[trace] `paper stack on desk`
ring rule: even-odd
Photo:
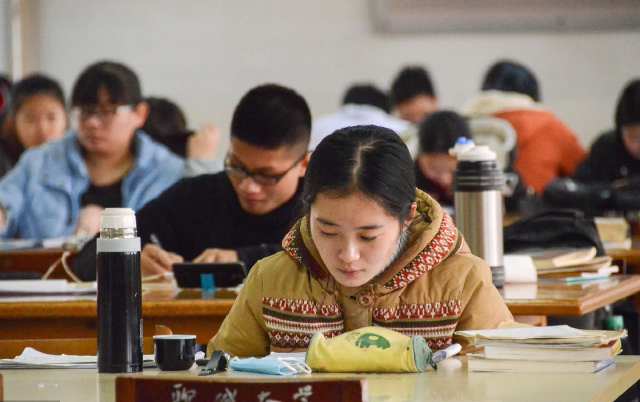
[[[27,346],[21,354],[12,359],[0,359],[0,369],[45,368],[78,368],[97,369],[97,357],[90,355],[86,356],[76,355],[55,355],[43,353]],[[143,362],[143,367],[155,367],[154,355],[144,355]]]
[[[468,364],[469,371],[520,372],[540,373],[545,372],[597,372],[613,364],[613,358],[622,351],[620,339],[626,336],[626,330],[616,331],[582,330],[563,325],[559,326],[512,328],[472,331],[458,331],[455,335],[465,337],[470,343],[478,348],[479,352],[469,355]]]
[[[72,283],[65,280],[37,280],[0,280],[0,296],[19,296],[42,295],[70,295],[95,294],[97,290],[96,282],[76,283]]]

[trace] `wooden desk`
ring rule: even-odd
[[[507,284],[501,291],[510,310],[515,315],[553,315],[580,316],[594,311],[600,308],[640,292],[640,275],[621,275],[614,276],[607,280],[590,282],[590,283],[568,285],[562,284]],[[522,296],[517,296],[517,294],[527,294]],[[510,296],[510,294],[516,294],[516,296]]]
[[[515,374],[467,372],[464,358],[454,358],[441,365],[438,371],[416,374],[353,375],[349,374],[312,374],[311,377],[330,378],[363,378],[367,381],[365,386],[371,402],[454,401],[518,401],[523,402],[544,401],[583,402],[587,401],[602,402],[613,401],[640,378],[640,356],[619,356],[616,366],[595,374]],[[98,374],[91,370],[70,370],[54,369],[50,370],[3,370],[5,400],[58,400],[68,402],[115,402],[115,374]],[[149,370],[139,375],[148,376],[163,376],[181,381],[175,374],[158,372],[154,370]],[[255,378],[256,375],[241,373],[226,373],[221,375],[237,378]],[[182,378],[196,374],[192,371],[183,373]],[[284,377],[277,381],[287,381]]]
[[[15,339],[80,338],[96,338],[96,319],[97,315],[95,297],[91,299],[72,301],[0,302],[0,341]],[[198,343],[205,344],[215,334],[233,303],[233,299],[203,299],[199,291],[178,291],[174,289],[164,290],[160,289],[143,292],[143,325],[145,334],[153,334],[155,325],[165,325],[175,333],[196,334]],[[15,356],[4,349],[0,345],[0,356]]]
[[[0,302],[0,356],[16,356],[15,350],[3,350],[2,341],[17,339],[31,339],[64,338],[96,338],[96,308],[95,299],[73,301]],[[233,303],[233,299],[203,299],[200,290],[180,291],[165,287],[143,292],[143,325],[145,335],[153,334],[155,325],[165,325],[172,329],[174,333],[196,334],[198,343],[205,344],[217,331]],[[619,276],[606,280],[583,285],[553,285],[533,284],[533,296],[525,297],[507,297],[506,302],[513,315],[566,315],[579,316],[590,312],[640,291],[640,276]],[[508,285],[503,291],[508,294],[513,289],[513,285]]]
[[[38,249],[30,249],[6,251],[0,251],[0,272],[27,272],[36,273],[40,275],[44,274],[51,265],[62,256],[63,250],[58,248],[40,248]],[[68,279],[62,268],[58,267],[53,273],[51,277],[53,279],[57,278]]]
[[[626,269],[626,272],[631,274],[636,274],[640,273],[640,248],[636,248],[637,245],[634,240],[634,248],[628,249],[618,249],[608,250],[607,253],[613,260],[614,263],[618,263],[621,265],[621,269]]]

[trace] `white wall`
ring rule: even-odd
[[[10,69],[10,36],[9,13],[10,0],[0,0],[0,74],[8,74]]]
[[[267,81],[283,83],[295,88],[307,98],[315,116],[335,110],[345,86],[352,82],[369,80],[386,87],[400,66],[408,62],[426,64],[434,75],[442,104],[458,109],[476,91],[484,71],[496,58],[511,57],[528,65],[538,74],[545,103],[578,132],[584,145],[588,145],[597,133],[611,126],[613,109],[618,92],[631,77],[640,76],[640,32],[571,33],[385,35],[373,32],[367,0],[340,0],[306,1],[287,0],[183,1],[159,0],[120,1],[34,0],[33,40],[28,44],[32,62],[25,61],[27,70],[42,70],[60,78],[68,91],[80,69],[99,58],[118,59],[130,65],[141,75],[146,95],[163,95],[174,99],[186,110],[193,127],[211,120],[227,131],[232,111],[240,96],[253,85]]]

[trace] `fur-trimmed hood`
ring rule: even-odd
[[[418,189],[416,195],[417,211],[416,216],[409,228],[410,234],[409,240],[402,254],[381,274],[363,287],[373,284],[379,285],[381,291],[385,292],[392,291],[405,286],[419,278],[423,274],[438,266],[442,261],[462,246],[463,242],[450,216],[428,195]],[[282,245],[286,253],[298,263],[307,267],[311,275],[327,286],[333,287],[338,286],[343,293],[357,293],[357,289],[345,288],[328,280],[330,275],[319,254],[311,236],[308,215],[298,221],[284,238]]]

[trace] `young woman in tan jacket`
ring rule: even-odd
[[[472,255],[450,217],[426,194],[416,189],[411,157],[406,147],[393,131],[375,126],[354,126],[337,131],[323,140],[312,155],[305,179],[304,193],[305,215],[292,228],[283,241],[283,251],[259,261],[252,269],[239,296],[215,337],[210,341],[209,350],[223,350],[237,356],[264,356],[271,352],[306,349],[313,334],[320,331],[329,337],[369,325],[383,326],[405,334],[424,336],[432,348],[437,349],[450,345],[455,330],[493,328],[513,318],[491,280],[490,270],[484,261]]]

